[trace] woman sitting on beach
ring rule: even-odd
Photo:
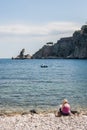
[[[67,116],[71,114],[71,109],[67,99],[64,99],[62,103],[62,105],[60,105],[59,111],[58,111],[56,116],[60,116],[63,115]]]

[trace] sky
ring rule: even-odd
[[[37,51],[44,45],[48,42],[51,42],[56,43],[60,38],[72,36],[75,30],[79,30],[81,27],[83,25],[87,23],[87,0],[39,0],[0,0],[0,58],[7,58],[16,57],[23,48],[25,48],[25,54],[29,54],[32,55]]]

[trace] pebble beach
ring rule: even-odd
[[[55,114],[53,113],[41,113],[37,114],[23,114],[7,115],[1,115],[0,118],[0,130],[87,130],[87,115],[85,114],[74,115],[68,116],[55,117]]]

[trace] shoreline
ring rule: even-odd
[[[16,111],[17,110],[11,111],[13,110],[6,110],[8,111],[4,110],[0,110],[0,116],[8,116],[21,115],[35,114],[45,114],[54,113],[54,114],[59,110],[57,109],[29,109],[28,111],[24,110],[20,110]],[[84,109],[81,110],[79,109],[80,110],[76,110],[74,109],[70,111],[77,111],[77,113],[85,115],[87,115],[87,107],[84,111]]]

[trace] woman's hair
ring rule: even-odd
[[[62,103],[63,104],[68,103],[68,100],[66,99],[64,99]]]

